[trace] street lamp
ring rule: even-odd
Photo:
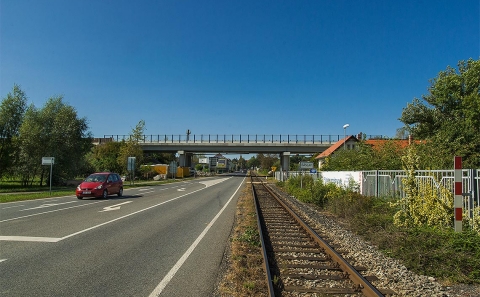
[[[344,134],[344,151],[346,148],[346,128],[350,127],[349,126],[349,124],[345,124],[344,126],[343,124]]]

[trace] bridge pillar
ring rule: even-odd
[[[193,153],[187,153],[185,154],[186,160],[186,167],[192,168],[193,167],[192,165]]]
[[[186,167],[186,156],[184,151],[179,151],[177,152],[179,156],[179,166],[182,167]]]
[[[192,163],[193,153],[187,153],[184,151],[178,151],[179,159],[179,166],[182,167],[187,167],[191,168],[192,167]]]
[[[280,173],[280,181],[283,181],[287,179],[290,165],[290,152],[282,152],[284,153],[280,153],[280,160],[281,164]]]

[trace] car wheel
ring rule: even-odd
[[[77,196],[77,199],[83,199],[83,197],[81,196]]]
[[[117,193],[118,197],[121,197],[123,194],[123,189],[122,186],[119,190],[118,195]]]
[[[103,199],[107,199],[108,197],[108,193],[106,189],[103,191],[102,197]]]

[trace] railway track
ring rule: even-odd
[[[372,284],[377,278],[373,276],[363,275],[365,268],[352,266],[348,260],[342,257],[342,250],[335,250],[336,246],[324,239],[297,214],[290,208],[288,204],[269,189],[262,179],[252,176],[251,181],[253,194],[255,198],[264,258],[270,296],[389,296],[396,293],[392,290],[385,288],[378,289]]]

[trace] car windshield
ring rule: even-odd
[[[84,180],[87,182],[104,182],[106,180],[106,176],[104,175],[96,174],[94,174],[89,176]]]

